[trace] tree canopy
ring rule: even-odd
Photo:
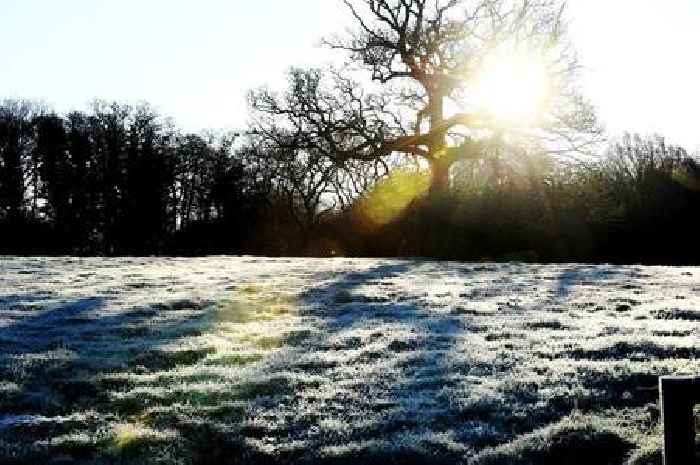
[[[493,147],[527,143],[549,152],[583,151],[596,141],[601,132],[592,107],[581,94],[578,83],[580,67],[566,30],[565,3],[554,0],[531,1],[527,0],[343,0],[355,21],[355,29],[347,34],[324,39],[324,45],[347,53],[348,63],[343,69],[317,70],[290,70],[288,91],[280,95],[265,89],[250,93],[250,102],[257,115],[257,129],[280,145],[322,153],[340,165],[349,159],[374,160],[396,152],[421,158],[429,164],[432,174],[431,192],[443,191],[448,187],[450,167],[459,160],[485,158],[493,155]],[[488,80],[488,68],[493,61],[507,71],[537,72],[546,87],[535,103],[536,114],[518,118],[508,118],[478,101],[480,81]],[[521,93],[534,92],[525,86]]]

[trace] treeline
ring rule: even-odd
[[[507,260],[561,262],[595,262],[669,264],[700,264],[700,162],[682,148],[666,144],[662,137],[627,136],[613,143],[599,159],[566,164],[558,163],[548,157],[519,154],[510,158],[498,158],[463,164],[456,169],[451,190],[444,197],[430,199],[425,197],[414,202],[395,219],[376,230],[370,240],[363,242],[364,253],[384,255],[412,255],[464,260]]]
[[[175,245],[177,231],[186,231],[192,223],[210,221],[213,217],[231,219],[246,216],[242,210],[254,206],[255,186],[244,184],[240,163],[228,156],[229,137],[207,138],[198,135],[180,134],[147,106],[131,106],[96,102],[90,113],[74,112],[62,117],[31,103],[14,101],[0,105],[0,218],[3,238],[0,247],[6,253],[145,254],[160,253]],[[232,240],[239,241],[237,230],[232,230]]]
[[[450,189],[444,194],[429,196],[426,167],[406,159],[386,158],[370,162],[349,162],[340,167],[314,151],[275,147],[253,134],[218,133],[188,134],[148,106],[95,102],[90,111],[59,115],[31,102],[7,101],[0,104],[0,254],[81,254],[122,255],[242,253],[276,255],[426,256],[446,259],[674,263],[700,263],[698,228],[700,224],[700,164],[682,148],[666,144],[662,138],[626,137],[612,144],[599,159],[566,164],[525,149],[455,165]]]
[[[310,234],[331,211],[344,206],[382,172],[381,164],[348,166],[342,170],[320,159],[269,147],[252,135],[229,133],[185,134],[146,104],[134,105],[98,101],[92,104],[90,111],[59,115],[36,103],[16,100],[0,102],[0,254],[88,254],[121,255],[239,253],[279,254],[303,253],[311,239]]]

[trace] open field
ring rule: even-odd
[[[660,440],[657,381],[659,374],[700,374],[700,269],[628,266],[486,264],[366,259],[270,259],[246,257],[107,259],[7,257],[0,259],[0,463],[121,464],[312,463],[335,464],[391,463],[542,464],[658,464]]]

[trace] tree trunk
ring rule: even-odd
[[[429,196],[436,196],[447,192],[449,188],[449,177],[450,165],[438,158],[434,158],[430,160],[431,182],[429,192]]]
[[[449,180],[450,163],[445,159],[446,139],[443,132],[439,132],[434,137],[429,146],[429,160],[431,172],[431,183],[429,191],[430,196],[438,195],[446,192],[449,188]],[[430,123],[431,131],[443,124],[444,116],[443,104],[444,96],[438,91],[430,96]]]

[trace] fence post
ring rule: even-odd
[[[695,430],[693,408],[696,403],[700,403],[700,377],[660,377],[659,382],[660,403],[664,434],[664,465],[687,465],[696,463],[695,448]]]

